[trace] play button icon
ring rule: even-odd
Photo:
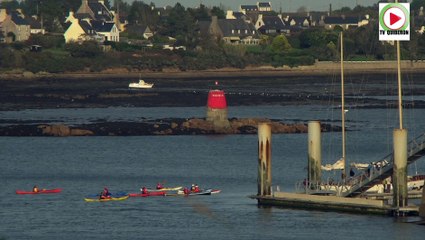
[[[402,19],[402,18],[395,14],[390,12],[389,14],[390,16],[390,25],[393,25]]]
[[[403,10],[395,6],[385,9],[387,10],[383,13],[383,19],[384,23],[389,30],[398,30],[402,27],[403,27],[406,21],[406,15],[403,11]]]

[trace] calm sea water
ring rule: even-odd
[[[338,213],[275,208],[258,208],[255,201],[246,196],[256,194],[257,164],[257,135],[233,135],[229,136],[151,136],[129,137],[72,137],[64,138],[42,137],[0,137],[0,178],[1,182],[0,201],[0,239],[86,239],[90,238],[131,239],[327,239],[364,239],[372,237],[376,239],[423,239],[424,227],[404,222],[416,219]],[[393,128],[397,127],[396,110],[376,109],[352,109],[347,114],[349,130],[347,156],[350,161],[367,162],[378,160],[391,150],[391,133]],[[89,122],[97,119],[120,120],[136,120],[140,118],[183,117],[204,117],[205,108],[127,108],[32,110],[0,113],[0,119],[47,120],[62,122]],[[286,191],[294,191],[295,182],[303,179],[306,174],[307,134],[279,134],[272,137],[272,164],[273,184]],[[222,192],[213,196],[132,198],[119,202],[89,203],[83,201],[85,195],[99,192],[106,186],[112,191],[136,192],[142,186],[154,187],[158,181],[170,186],[185,186],[196,183],[203,187],[220,188]],[[280,119],[287,121],[305,121],[316,119],[326,122],[338,121],[339,112],[323,106],[256,106],[252,107],[233,107],[229,109],[229,117],[264,117]],[[411,138],[425,132],[425,109],[405,110],[405,124]],[[322,136],[324,164],[334,162],[340,155],[340,133],[327,133]],[[31,189],[35,183],[41,188],[63,188],[63,193],[48,195],[15,195],[15,189]],[[409,166],[409,172],[425,173],[425,165],[422,158],[416,165]]]

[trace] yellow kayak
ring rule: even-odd
[[[83,199],[87,202],[98,202],[115,201],[120,201],[128,199],[130,197],[127,195],[125,196],[119,197],[103,198],[105,199],[95,198],[85,198]]]

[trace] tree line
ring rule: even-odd
[[[159,16],[153,3],[147,4],[142,1],[135,1],[130,4],[120,1],[114,1],[112,7],[108,0],[104,3],[128,16],[130,24],[146,24],[154,30],[155,36],[148,41],[153,42],[153,47],[122,42],[107,42],[102,47],[95,42],[73,43],[65,44],[62,34],[53,34],[61,31],[61,24],[70,10],[76,10],[81,4],[81,0],[27,0],[19,2],[15,1],[2,2],[0,6],[10,9],[21,8],[25,14],[42,15],[45,23],[53,19],[48,25],[51,34],[41,35],[32,35],[27,42],[16,42],[12,44],[0,44],[0,69],[9,70],[18,68],[34,72],[99,71],[109,68],[119,67],[137,71],[145,69],[160,71],[166,68],[175,68],[183,71],[221,68],[226,67],[244,68],[250,66],[271,65],[277,67],[285,65],[292,67],[302,65],[310,65],[317,61],[339,61],[339,33],[344,30],[344,49],[346,60],[391,60],[395,58],[395,48],[389,43],[379,41],[377,16],[378,6],[336,9],[336,14],[356,15],[372,14],[369,25],[343,30],[340,26],[330,30],[317,27],[304,29],[287,36],[283,35],[262,36],[260,45],[230,45],[212,36],[205,36],[200,33],[197,23],[203,20],[209,20],[212,16],[225,17],[224,10],[219,7],[208,8],[201,4],[198,8],[186,8],[178,3],[168,9],[165,17]],[[413,61],[425,59],[425,36],[411,30],[411,41],[402,43],[402,57]],[[425,5],[425,0],[413,0],[411,9],[416,27],[423,23],[424,19],[420,17],[420,7]],[[163,50],[161,44],[169,42],[168,37],[174,38],[173,44],[187,46],[186,50]],[[30,52],[27,47],[35,44],[43,46],[42,52]],[[124,32],[122,36],[140,38]]]

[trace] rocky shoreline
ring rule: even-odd
[[[18,69],[6,72],[0,72],[0,80],[11,80],[24,79],[29,80],[33,79],[48,78],[54,79],[63,78],[115,78],[136,77],[141,74],[147,78],[200,78],[223,77],[271,77],[282,76],[309,75],[313,74],[318,75],[327,75],[340,72],[340,62],[333,62],[326,61],[322,62],[317,62],[313,65],[309,66],[302,66],[290,68],[286,66],[282,67],[260,66],[249,66],[243,69],[235,68],[212,69],[192,71],[183,71],[171,68],[157,72],[146,70],[131,70],[124,68],[107,69],[100,72],[80,72],[50,73],[44,72],[34,73]],[[346,74],[361,74],[396,73],[397,69],[394,61],[369,61],[357,62],[348,61],[344,62]],[[425,73],[425,61],[415,61],[403,60],[401,64],[402,71],[409,73]]]
[[[234,118],[229,120],[230,128],[215,128],[213,123],[200,118],[184,119],[174,118],[172,119],[163,119],[149,120],[138,122],[103,122],[75,125],[53,124],[19,124],[0,127],[0,136],[53,136],[58,137],[81,136],[132,136],[155,135],[204,135],[227,134],[256,134],[258,124],[265,122],[271,124],[272,133],[278,134],[289,133],[307,133],[307,124],[303,123],[287,124],[278,120],[274,120],[258,118],[238,119]],[[321,124],[322,132],[337,131],[341,131],[340,127],[327,124]]]
[[[243,69],[233,68],[212,69],[192,71],[182,71],[178,69],[170,68],[166,68],[161,71],[139,70],[133,70],[125,68],[119,68],[107,69],[100,72],[76,72],[54,73],[42,72],[34,73],[18,69],[7,72],[0,72],[0,80],[28,80],[44,78],[55,79],[59,79],[64,78],[68,79],[91,78],[102,78],[106,79],[113,78],[119,78],[138,77],[141,73],[144,78],[184,78],[239,77],[279,77],[286,76],[331,75],[340,72],[340,63],[329,61],[317,61],[314,65],[306,66],[291,67],[285,66],[281,67],[263,66],[249,66]],[[345,74],[365,74],[396,73],[397,69],[395,61],[345,61]],[[402,60],[401,65],[403,73],[425,73],[425,61],[418,61]]]

